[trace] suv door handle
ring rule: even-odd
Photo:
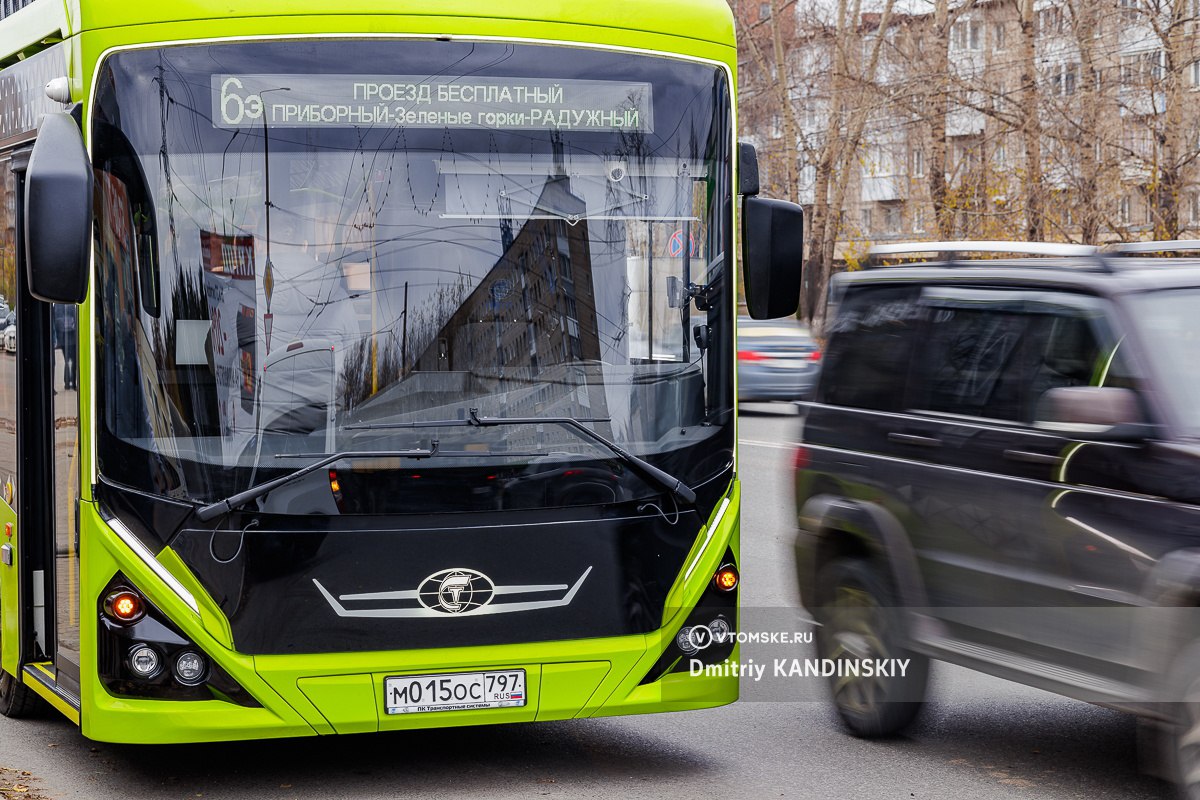
[[[1003,451],[1004,457],[1009,460],[1026,463],[1053,466],[1058,466],[1063,460],[1061,456],[1015,449],[1008,449]]]
[[[895,443],[924,447],[938,448],[942,446],[941,440],[933,437],[900,433],[896,432],[889,432],[887,435],[888,440]]]

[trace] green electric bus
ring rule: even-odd
[[[797,305],[802,227],[798,207],[758,197],[754,148],[735,144],[733,20],[725,0],[541,2],[251,0],[238,4],[96,0],[4,0],[0,22],[0,294],[14,315],[15,352],[0,352],[0,712],[17,718],[48,701],[95,740],[146,743],[226,740],[573,718],[711,707],[737,699],[737,678],[690,669],[736,657],[739,537],[733,320],[740,290],[755,316],[783,316]]]

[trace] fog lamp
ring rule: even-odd
[[[160,658],[158,652],[151,646],[144,644],[137,644],[130,649],[128,659],[130,669],[140,678],[150,678],[157,674],[160,668]]]
[[[708,629],[712,635],[713,642],[717,644],[724,644],[728,642],[732,636],[733,632],[731,627],[727,620],[723,617],[717,617],[708,624]]]
[[[174,675],[177,681],[184,685],[198,685],[204,678],[207,670],[207,666],[204,658],[195,652],[185,651],[177,657],[174,667]]]
[[[694,626],[684,626],[678,633],[676,637],[676,647],[685,654],[691,655],[699,651],[700,647],[693,637]]]

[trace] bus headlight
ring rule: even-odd
[[[130,650],[128,656],[128,664],[133,673],[142,678],[151,678],[159,672],[161,665],[161,660],[157,650],[147,644],[136,644]]]

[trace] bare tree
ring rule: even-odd
[[[895,13],[891,0],[770,0],[756,5],[759,18],[742,24],[742,123],[767,146],[770,191],[806,205],[807,257],[801,316],[818,323],[829,276],[835,269],[851,267],[872,238],[883,235],[1074,240],[1088,242],[1145,237],[1178,238],[1189,227],[1200,227],[1200,115],[1190,90],[1200,85],[1197,0],[925,0],[927,5]],[[892,177],[901,188],[893,192],[879,189]],[[909,230],[898,229],[901,210]]]
[[[793,201],[797,200],[796,145],[798,136],[797,107],[793,101],[794,81],[787,54],[797,46],[794,0],[770,0],[766,3],[734,4],[741,28],[739,37],[740,85],[739,108],[742,128],[758,146],[761,178],[764,190],[772,196]],[[768,13],[763,17],[764,6]]]
[[[1142,69],[1135,72],[1144,84],[1140,88],[1149,95],[1151,107],[1140,121],[1148,127],[1150,138],[1148,179],[1145,188],[1149,217],[1155,239],[1177,239],[1182,231],[1179,210],[1185,182],[1185,173],[1197,157],[1194,137],[1187,137],[1185,112],[1188,101],[1183,72],[1196,60],[1192,11],[1194,4],[1188,0],[1147,0],[1136,9],[1153,34],[1153,40],[1162,49],[1149,51],[1150,57],[1141,59]],[[1187,146],[1187,138],[1193,138],[1192,147]]]
[[[833,269],[844,209],[852,174],[857,171],[864,132],[872,115],[880,110],[879,93],[874,86],[887,31],[891,24],[895,0],[885,0],[878,22],[871,25],[877,34],[863,48],[861,35],[863,31],[860,0],[839,0],[830,43],[833,56],[825,134],[815,160],[816,169],[804,287],[801,300],[801,315],[818,329],[824,320],[826,288]]]

